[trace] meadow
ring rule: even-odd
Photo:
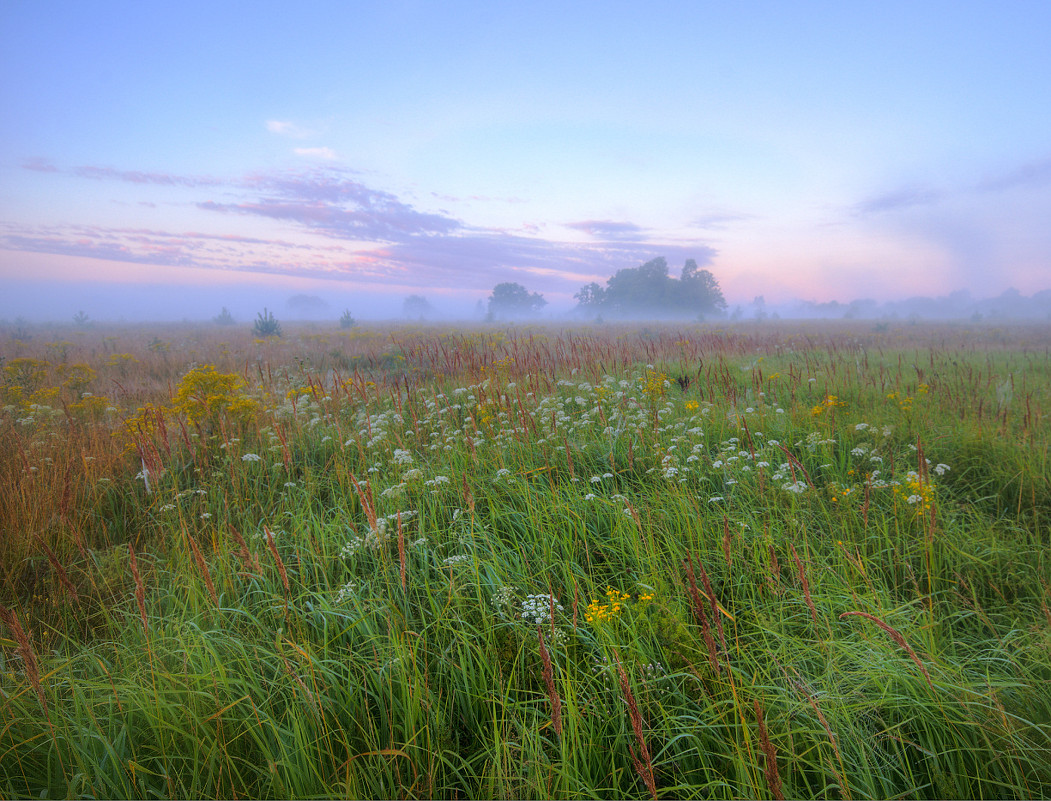
[[[260,339],[232,327],[39,328],[0,340],[0,795],[9,797],[732,798],[995,798],[1051,796],[1051,418],[1051,326],[768,322],[749,325],[534,327],[286,327],[283,338]]]

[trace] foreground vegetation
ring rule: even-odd
[[[0,463],[0,794],[13,797],[891,797],[994,798],[1051,796],[1051,488],[1048,465],[1051,329],[777,327],[518,330],[371,329],[286,331],[282,340],[254,340],[233,330],[55,331],[4,341]]]

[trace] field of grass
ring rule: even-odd
[[[218,328],[44,330],[0,342],[0,796],[87,797],[998,798],[1051,796],[1051,327],[882,326],[860,323],[632,328],[287,328],[281,339],[253,340],[247,332]]]

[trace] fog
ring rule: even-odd
[[[226,308],[237,324],[251,324],[266,307],[280,322],[336,322],[348,309],[356,321],[425,320],[431,322],[486,321],[488,293],[407,291],[402,286],[391,292],[360,292],[339,288],[319,292],[316,286],[304,293],[285,287],[246,284],[234,286],[203,286],[82,282],[43,282],[28,280],[8,280],[0,302],[0,322],[11,323],[18,320],[30,323],[69,323],[82,311],[91,321],[111,323],[169,322],[209,322]],[[887,301],[857,298],[818,302],[804,298],[768,304],[761,295],[750,298],[728,298],[725,314],[704,318],[708,322],[733,322],[820,319],[896,320],[1051,321],[1051,288],[1027,296],[1010,288],[994,297],[976,297],[964,289],[933,297],[909,297]],[[559,322],[593,322],[596,316],[582,314],[571,297],[547,292],[542,287],[529,287],[542,293],[549,302],[538,314],[514,318]],[[404,302],[410,294],[424,297],[429,307],[424,315],[406,312]],[[660,321],[659,315],[600,316],[599,321]],[[681,314],[662,318],[668,321],[695,321]]]

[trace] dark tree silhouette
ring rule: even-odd
[[[612,316],[668,316],[699,317],[723,312],[727,305],[715,277],[707,270],[700,269],[694,259],[687,260],[678,279],[671,277],[666,260],[661,256],[635,268],[621,269],[609,279],[605,288],[593,283],[586,285],[575,295],[580,312],[592,314],[608,314]]]
[[[412,319],[424,319],[433,314],[434,308],[425,296],[414,294],[404,298],[402,308],[403,316]]]
[[[546,300],[538,293],[530,293],[526,288],[519,284],[511,282],[504,282],[495,286],[488,300],[488,312],[494,318],[519,318],[533,315],[546,304]]]

